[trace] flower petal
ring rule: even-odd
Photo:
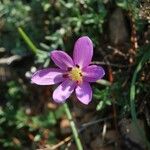
[[[93,54],[93,44],[89,37],[85,36],[82,36],[84,37],[79,38],[76,42],[74,47],[73,58],[75,64],[78,65],[83,68],[84,67],[88,66],[90,64]]]
[[[64,71],[61,70],[56,68],[48,68],[50,69],[46,69],[40,70],[34,73],[31,79],[32,82],[39,85],[50,85],[58,83],[64,81],[63,75]]]
[[[82,83],[82,84],[77,86],[75,91],[76,93],[76,95],[79,100],[80,101],[84,104],[87,104],[85,105],[89,104],[89,103],[92,99],[92,90],[90,84],[87,82],[86,82]]]
[[[50,55],[51,58],[58,67],[64,70],[67,70],[69,66],[70,67],[73,67],[74,65],[72,58],[66,53],[62,51],[55,50],[51,52]]]
[[[58,103],[63,103],[68,97],[69,99],[69,97],[72,93],[73,92],[76,85],[76,83],[71,81],[72,80],[66,79],[63,83],[58,86],[53,93],[53,97],[54,101]]]
[[[97,80],[102,78],[105,74],[105,72],[103,68],[99,66],[95,65],[90,65],[92,66],[89,66],[83,69],[83,76],[85,81],[90,82],[96,82]]]

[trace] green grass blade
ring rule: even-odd
[[[150,50],[146,52],[140,61],[136,69],[135,70],[134,74],[133,75],[132,82],[131,80],[130,95],[130,100],[131,114],[134,125],[137,129],[139,132],[139,133],[144,140],[148,148],[150,149],[150,144],[145,135],[144,134],[143,130],[139,127],[136,113],[135,98],[136,93],[135,90],[136,92],[136,87],[135,85],[137,77],[138,74],[147,60],[150,59]]]

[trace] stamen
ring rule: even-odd
[[[68,74],[63,74],[63,78],[68,78]]]
[[[66,70],[71,71],[72,69],[72,67],[68,67],[68,69]]]
[[[81,68],[80,67],[77,63],[76,66],[77,68]]]
[[[79,76],[83,76],[82,73],[78,73],[81,75]]]
[[[78,81],[75,82],[79,85],[82,83],[82,80]]]

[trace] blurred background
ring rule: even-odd
[[[114,1],[108,0],[33,0],[0,0],[0,150],[33,150],[37,149],[46,150],[75,150],[77,149],[73,138],[69,123],[62,106],[53,102],[51,95],[56,86],[40,86],[31,84],[30,79],[32,75],[36,70],[54,65],[49,56],[49,52],[55,49],[63,50],[72,55],[73,46],[75,41],[81,36],[86,35],[90,37],[94,44],[94,51],[93,64],[97,64],[103,66],[106,72],[105,79],[92,84],[93,93],[93,101],[87,106],[81,105],[73,95],[68,102],[75,122],[78,128],[82,143],[85,150],[111,150],[115,149],[120,150],[141,150],[148,149],[150,137],[150,91],[150,64],[149,60],[150,56],[150,0],[118,0]]]

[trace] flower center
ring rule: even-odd
[[[77,82],[77,83],[81,83],[82,81],[82,72],[80,68],[76,67],[72,68],[69,72],[69,75],[70,79]]]

